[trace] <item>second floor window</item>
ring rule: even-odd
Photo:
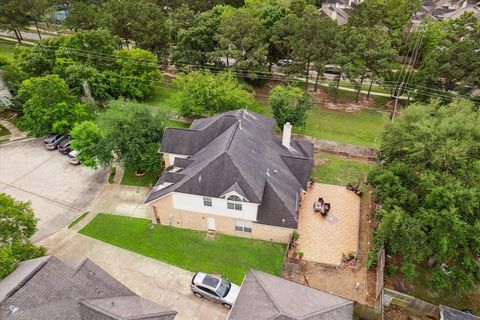
[[[240,197],[239,197],[235,195],[232,195],[227,198],[227,207],[228,209],[241,211],[242,209],[242,205]]]
[[[212,198],[210,197],[203,197],[203,202],[204,206],[212,207]]]

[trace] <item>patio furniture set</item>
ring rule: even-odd
[[[323,199],[324,198],[318,198],[318,201],[315,201],[313,205],[314,212],[320,212],[323,217],[324,217],[327,215],[331,208],[330,203],[325,203]]]

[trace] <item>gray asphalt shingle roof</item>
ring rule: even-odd
[[[243,283],[238,297],[229,315],[228,320],[277,320],[281,319],[296,320],[349,320],[353,319],[353,314],[354,302],[344,298],[312,288],[275,276],[256,270],[250,270],[246,276]]]
[[[474,316],[452,308],[446,306],[440,305],[440,310],[441,320],[480,320],[480,317]]]
[[[15,271],[0,282],[0,320],[62,320],[66,319],[73,320],[91,319],[89,320],[114,319],[145,319],[147,315],[157,314],[147,319],[168,320],[174,319],[176,312],[149,301],[138,296],[91,261],[86,259],[73,269],[53,256],[39,258],[21,262]],[[108,300],[108,307],[104,304]]]
[[[156,185],[166,182],[174,183],[167,187],[153,190],[144,202],[149,203],[173,191],[204,196],[220,197],[233,186],[237,186],[248,201],[260,204],[257,222],[271,225],[297,228],[299,194],[301,188],[305,189],[313,166],[313,145],[305,141],[292,140],[290,150],[282,145],[281,138],[274,135],[275,120],[250,111],[242,110],[234,110],[206,119],[195,120],[190,128],[181,130],[166,128],[160,152],[188,155],[188,160],[175,160],[174,165],[178,164],[182,168],[173,175],[166,170]]]

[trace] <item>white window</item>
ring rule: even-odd
[[[236,220],[235,223],[235,230],[245,232],[252,232],[252,230],[251,221],[243,220]]]
[[[242,205],[240,197],[239,197],[235,195],[232,195],[227,198],[227,207],[228,209],[241,211],[242,209]]]
[[[212,198],[210,197],[203,197],[203,202],[204,206],[212,207]]]

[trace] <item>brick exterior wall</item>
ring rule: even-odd
[[[211,217],[215,219],[216,228],[216,232],[223,234],[241,237],[284,243],[288,243],[293,229],[272,226],[255,223],[252,223],[252,233],[235,230],[235,220],[237,219],[217,215],[213,215],[189,211],[180,210],[173,208],[172,195],[168,195],[150,204],[150,210],[153,223],[197,230],[202,231],[208,231],[207,218]]]

